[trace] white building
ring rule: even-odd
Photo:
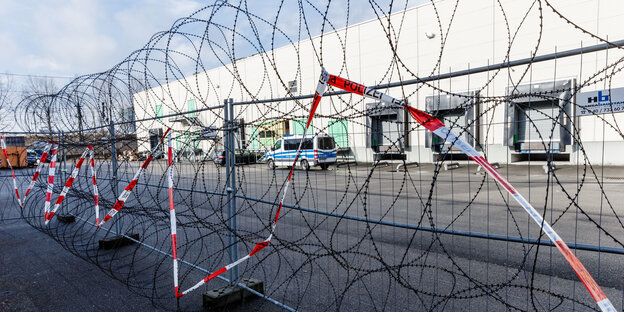
[[[553,7],[529,1],[500,1],[484,0],[462,1],[441,0],[390,15],[391,31],[387,34],[388,18],[374,19],[261,54],[237,60],[231,64],[135,94],[134,101],[136,119],[142,119],[220,105],[229,97],[238,102],[313,94],[321,68],[318,56],[322,54],[323,65],[328,72],[369,86],[421,78],[585,47],[604,43],[587,33],[613,41],[624,39],[624,7],[619,0],[600,1],[572,0],[550,1]],[[581,164],[586,156],[593,164],[624,164],[618,152],[624,150],[624,138],[616,129],[624,120],[624,114],[608,113],[581,115],[577,106],[599,91],[624,87],[621,59],[624,55],[621,47],[534,63],[381,90],[422,110],[444,117],[447,125],[457,124],[452,128],[483,150],[491,162],[518,162],[545,159],[545,147],[553,152],[554,160]],[[372,162],[376,154],[422,162],[433,162],[445,149],[440,142],[398,109],[390,108],[380,109],[374,101],[349,95],[323,97],[313,125],[313,132],[324,132],[335,136],[338,144],[359,161]],[[235,114],[245,125],[241,136],[247,149],[264,149],[279,135],[302,133],[300,121],[307,118],[310,99],[235,106]],[[177,131],[177,148],[181,148],[199,127],[194,125],[223,127],[222,108],[186,114],[190,118],[168,117],[136,123],[138,138],[147,138],[151,129],[154,134],[168,125]],[[541,92],[541,96],[508,98],[508,94]],[[210,149],[211,141],[197,141],[197,146],[205,151]],[[568,23],[566,18],[575,23],[588,34]],[[447,96],[447,91],[464,97]],[[140,149],[147,150],[150,145],[142,144]],[[461,155],[453,155],[454,159],[461,159]]]

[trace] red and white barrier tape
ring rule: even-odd
[[[178,274],[177,242],[176,218],[174,201],[173,200],[173,158],[172,135],[173,134],[169,133],[167,138],[168,142],[168,177],[169,207],[170,215],[171,237],[172,250],[173,262],[173,267],[174,289],[176,298],[179,298],[183,295],[179,293]]]
[[[45,217],[45,224],[47,225],[54,215],[60,206],[76,178],[83,163],[86,157],[88,152],[93,150],[93,146],[89,145],[82,154],[71,173],[56,201],[54,207],[50,213]]]
[[[51,198],[53,190],[55,176],[56,166],[58,151],[58,144],[53,144],[52,150],[50,154],[52,157],[49,168],[48,179],[48,184],[46,194],[44,209],[44,217],[47,221],[49,213],[51,202]]]
[[[613,305],[580,261],[561,238],[526,199],[501,175],[489,163],[485,158],[471,146],[453,133],[438,119],[406,104],[406,103],[376,90],[338,76],[330,75],[323,69],[319,80],[306,126],[283,190],[277,211],[268,238],[256,244],[253,250],[247,255],[227,265],[207,276],[192,287],[179,294],[178,277],[176,220],[173,199],[173,156],[171,142],[170,127],[166,132],[138,170],[133,179],[120,195],[113,207],[103,220],[102,224],[111,219],[122,207],[136,185],[142,172],[150,164],[154,153],[160,146],[166,136],[168,137],[168,169],[169,201],[174,273],[174,284],[176,299],[194,290],[223,273],[242,263],[269,245],[275,231],[286,195],[289,187],[305,136],[317,108],[328,84],[346,91],[390,104],[398,105],[406,109],[414,119],[426,128],[445,140],[461,149],[468,157],[476,162],[513,196],[516,201],[520,204],[555,244],[558,249],[574,270],[602,311],[616,311]],[[85,150],[58,198],[53,211],[49,212],[51,196],[54,182],[58,145],[54,142],[51,154],[52,158],[49,169],[45,208],[46,225],[58,208],[72,184],[89,150],[96,208],[96,220],[99,219],[98,196],[94,166],[93,151],[91,146]],[[24,201],[38,177],[51,145],[47,144],[33,178],[24,196]],[[7,156],[4,138],[0,136],[0,141],[3,152],[12,170],[10,163]],[[18,201],[22,207],[13,171],[14,188]]]
[[[63,201],[76,178],[88,152],[91,171],[94,195],[96,224],[98,227],[111,218],[120,210],[138,181],[138,178],[151,161],[154,153],[160,146],[171,129],[169,127],[156,146],[150,153],[130,183],[121,194],[113,207],[108,213],[101,224],[99,221],[99,194],[97,184],[93,147],[90,144],[84,151],[63,188],[55,203],[54,208],[50,209],[56,169],[58,147],[58,143],[51,141],[45,146],[38,165],[26,191],[22,200],[18,190],[14,170],[8,158],[4,136],[0,136],[0,146],[9,166],[12,171],[13,183],[16,197],[21,208],[37,180],[52,147],[52,151],[50,154],[52,157],[49,168],[48,179],[48,183],[44,208],[44,219],[46,226],[51,220]]]
[[[2,149],[3,153],[12,172],[13,183],[15,194],[19,205],[21,209],[27,197],[38,178],[41,170],[43,166],[48,155],[49,150],[54,142],[51,142],[46,145],[42,154],[40,160],[33,177],[29,184],[28,188],[24,194],[24,198],[22,199],[20,198],[19,193],[17,186],[14,168],[13,168],[6,151],[6,144],[4,138],[4,136],[0,136],[0,146]]]
[[[114,205],[104,218],[100,225],[104,224],[106,222],[116,215],[123,206],[126,201],[130,195],[133,189],[136,185],[140,176],[145,169],[149,164],[153,158],[153,154],[158,150],[164,139],[172,128],[168,128],[164,134],[160,139],[158,143],[150,153],[147,158],[143,163],[134,176],[132,180],[120,195]]]
[[[37,180],[44,165],[51,147],[56,143],[54,142],[49,142],[44,148],[42,155],[41,155],[39,163],[24,195],[23,202],[25,202],[26,198],[29,194]]]
[[[471,159],[478,163],[496,181],[511,194],[514,198],[527,212],[540,227],[555,245],[574,270],[602,311],[616,312],[615,308],[599,286],[576,256],[571,251],[567,245],[561,238],[533,207],[529,202],[524,199],[503,176],[498,173],[485,158],[471,146],[453,133],[438,119],[434,117],[408,105],[404,102],[389,96],[381,92],[352,81],[333,75],[329,75],[328,84],[343,90],[366,97],[381,101],[385,103],[398,105],[404,108],[411,114],[414,119],[426,128],[445,140],[459,148]]]
[[[95,211],[96,225],[99,229],[100,224],[99,221],[99,193],[96,181],[97,181],[96,177],[96,173],[94,161],[94,151],[93,146],[89,145],[90,149],[89,152],[89,156],[90,172],[91,170],[93,188],[94,200]]]
[[[316,110],[326,89],[328,76],[327,72],[323,68],[312,103],[309,116],[303,134],[302,138],[297,149],[295,158],[291,167],[290,171],[283,189],[282,194],[276,214],[268,238],[261,242],[257,243],[252,251],[247,255],[234,262],[227,265],[207,276],[196,284],[182,293],[183,296],[196,289],[223,273],[233,268],[242,263],[269,245],[274,234],[281,211],[296,165],[296,163],[300,155],[302,145],[305,139],[306,134]]]
[[[4,136],[0,136],[0,146],[4,155],[8,165],[12,172],[12,174],[14,190],[20,208],[22,207],[22,203],[17,186],[15,172],[9,159],[8,156],[6,149],[6,142],[5,144]]]

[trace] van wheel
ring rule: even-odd
[[[303,159],[304,160],[301,160],[300,164],[302,169],[306,171],[308,171],[310,168],[310,166],[307,160]]]
[[[270,170],[275,170],[276,166],[275,165],[274,160],[271,159],[267,161],[267,165]]]
[[[323,170],[327,170],[329,166],[329,164],[320,164],[321,169]]]

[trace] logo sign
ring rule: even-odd
[[[577,96],[578,107],[577,114],[583,116],[581,115],[603,114],[624,112],[624,88],[612,88],[614,89],[607,90],[595,91],[579,93]]]

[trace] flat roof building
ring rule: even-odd
[[[603,43],[597,37],[614,41],[624,39],[624,31],[620,24],[624,14],[620,1],[551,1],[553,7],[522,1],[497,1],[475,0],[469,2],[442,0],[396,12],[389,16],[356,24],[269,51],[236,60],[232,63],[134,94],[133,101],[136,120],[155,119],[137,122],[137,137],[145,139],[138,149],[145,150],[151,148],[149,137],[157,137],[165,127],[174,127],[177,150],[189,146],[207,152],[219,147],[217,131],[223,127],[223,108],[205,109],[221,105],[230,97],[235,102],[251,102],[244,105],[235,105],[235,117],[240,127],[238,134],[242,149],[266,150],[283,134],[303,134],[304,123],[309,113],[310,99],[295,100],[287,98],[314,93],[322,65],[331,73],[370,86],[460,72],[490,65],[562,52]],[[624,141],[617,125],[624,122],[618,101],[624,102],[624,80],[617,60],[624,56],[622,49],[613,48],[514,66],[507,66],[419,83],[407,84],[381,90],[439,118],[455,132],[486,155],[491,162],[509,163],[551,159],[567,163],[624,164],[624,159],[617,154],[624,149]],[[351,95],[324,96],[309,133],[326,133],[333,136],[341,151],[364,163],[379,159],[404,159],[408,161],[433,162],[442,159],[466,159],[461,153],[421,127],[400,108]],[[164,116],[188,111],[192,112],[172,117]],[[578,27],[569,24],[568,19],[574,20]]]

